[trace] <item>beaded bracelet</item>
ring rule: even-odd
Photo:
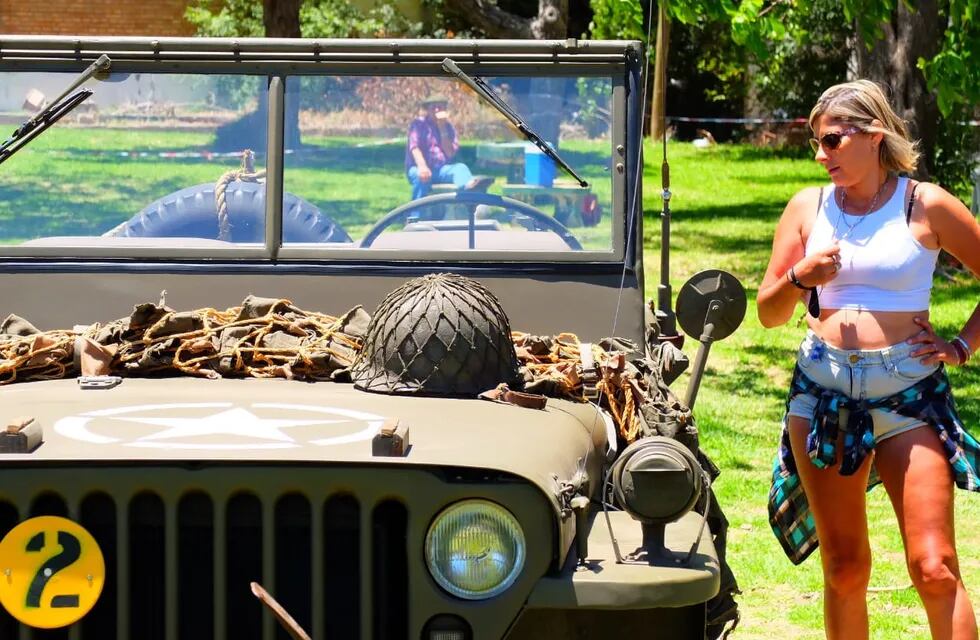
[[[954,347],[960,358],[960,365],[966,364],[972,355],[972,351],[968,343],[960,336],[955,336],[950,342]]]

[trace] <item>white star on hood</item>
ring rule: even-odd
[[[343,420],[316,419],[309,420],[261,418],[246,409],[234,408],[210,415],[197,418],[161,418],[117,417],[113,419],[169,427],[165,430],[139,438],[136,442],[152,441],[167,439],[181,439],[222,434],[292,443],[295,439],[283,432],[285,428],[318,424],[329,424],[347,421]]]

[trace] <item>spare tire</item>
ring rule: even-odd
[[[201,184],[175,192],[152,203],[126,222],[106,234],[119,237],[184,237],[219,239],[218,219],[216,209],[214,184]],[[265,217],[265,184],[236,181],[228,184],[225,195],[231,232],[231,242],[244,243],[260,243],[264,241]],[[306,200],[285,192],[283,207],[283,242],[299,243],[352,242],[348,234],[332,219]]]

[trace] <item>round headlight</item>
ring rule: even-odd
[[[427,533],[425,541],[425,557],[428,568],[435,581],[450,594],[465,599],[485,599],[499,594],[511,586],[522,570],[526,554],[526,545],[523,530],[514,516],[504,508],[490,501],[474,499],[454,504],[442,511],[434,520]]]

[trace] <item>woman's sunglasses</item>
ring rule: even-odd
[[[847,137],[856,133],[862,132],[862,130],[856,127],[849,127],[840,131],[827,133],[819,138],[810,138],[809,143],[815,154],[821,146],[825,149],[832,151],[837,149],[840,145],[844,137]]]

